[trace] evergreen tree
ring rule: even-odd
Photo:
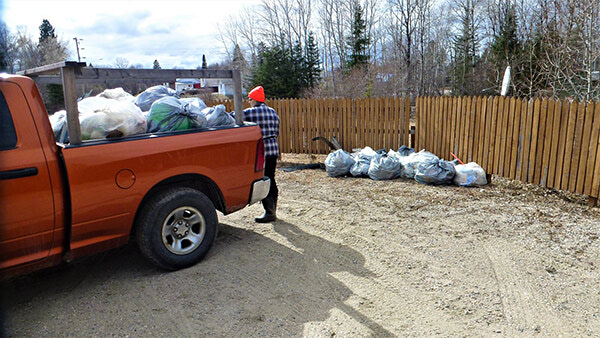
[[[153,63],[153,69],[161,69],[161,67],[158,61],[158,60],[155,59]]]
[[[12,47],[9,30],[4,22],[0,22],[0,72],[8,72],[12,71],[12,67],[11,52]]]
[[[206,57],[203,53],[202,60],[202,69],[207,69],[207,64]]]
[[[47,19],[43,19],[42,23],[39,27],[40,32],[39,43],[41,44],[46,40],[49,38],[56,39],[57,37],[55,34],[55,30],[54,28]]]
[[[364,67],[369,63],[370,59],[368,52],[368,48],[370,41],[366,32],[366,24],[363,18],[363,10],[358,0],[354,0],[353,5],[353,15],[354,19],[352,25],[352,34],[348,37],[349,53],[350,53],[346,61],[346,69],[349,70],[359,67]]]
[[[496,76],[491,79],[492,84],[498,84],[502,77],[504,71],[507,66],[511,66],[513,70],[513,83],[521,81],[515,81],[514,77],[522,76],[520,64],[522,55],[521,44],[517,35],[517,18],[514,4],[507,0],[501,4],[498,20],[498,27],[496,32],[490,45],[491,66],[495,71]]]
[[[305,67],[306,77],[306,86],[309,88],[313,88],[321,79],[321,73],[319,51],[318,46],[315,40],[312,30],[309,34],[306,49],[305,61],[306,63]]]
[[[44,19],[42,23],[39,27],[40,33],[39,42],[37,46],[37,50],[39,57],[39,65],[50,64],[66,60],[69,54],[66,45],[60,41],[58,39],[55,33],[55,30],[48,20]]]
[[[470,0],[466,0],[461,6],[462,11],[459,18],[461,26],[460,31],[453,40],[453,60],[451,72],[453,92],[456,95],[472,95],[479,94],[479,81],[476,81],[476,76],[481,77],[481,74],[476,74],[476,69],[479,62],[479,58],[477,52],[479,48],[479,39],[475,22],[474,5],[474,1]]]
[[[301,74],[296,72],[297,67],[294,62],[293,50],[280,47],[282,46],[267,47],[260,43],[257,58],[252,70],[252,77],[250,83],[251,87],[262,85],[268,98],[295,98],[299,96],[301,88]]]

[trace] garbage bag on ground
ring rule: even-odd
[[[147,89],[143,92],[136,96],[135,103],[141,110],[145,112],[150,110],[152,104],[159,99],[163,97],[168,96],[179,98],[175,90],[165,86],[160,85],[154,86]]]
[[[82,140],[107,138],[108,137],[117,137],[146,133],[146,121],[140,109],[131,101],[126,100],[122,101],[95,96],[83,99],[78,102],[78,108]],[[49,117],[52,126],[56,141],[63,143],[68,143],[68,129],[66,121],[66,112],[63,110],[54,114]]]
[[[400,176],[402,170],[402,166],[400,162],[396,157],[392,156],[388,156],[384,154],[377,153],[371,161],[368,171],[368,175],[371,179],[376,180],[388,180],[393,179]]]
[[[456,172],[454,165],[448,161],[442,160],[436,157],[437,158],[429,158],[419,163],[414,177],[416,181],[423,184],[436,185],[442,185],[451,184]]]
[[[407,156],[413,153],[415,153],[415,151],[414,149],[404,145],[403,145],[398,149],[397,153],[401,156]]]
[[[325,165],[327,174],[332,177],[336,177],[343,176],[348,174],[350,169],[355,162],[351,155],[347,152],[341,149],[340,149],[333,152],[328,155],[325,161]]]
[[[419,151],[421,152],[416,153],[412,153],[407,156],[400,156],[399,160],[402,165],[402,171],[400,177],[414,179],[417,169],[418,165],[425,160],[438,159],[438,157],[431,153],[424,150]]]
[[[122,101],[132,101],[136,100],[134,96],[126,92],[123,88],[119,87],[117,88],[111,89],[107,89],[96,96],[100,97]]]
[[[350,169],[350,174],[353,176],[364,176],[368,175],[368,172],[372,158],[376,155],[375,151],[371,148],[367,146],[367,147],[362,149],[358,152],[353,155],[355,162]]]
[[[153,103],[147,116],[148,122],[148,132],[160,132],[182,130],[206,127],[208,123],[206,118],[198,108],[193,105],[187,104],[172,96],[166,96],[159,99]]]
[[[486,174],[483,168],[474,162],[470,162],[466,164],[455,165],[456,175],[454,176],[453,183],[458,186],[482,186],[487,184]]]
[[[202,111],[208,122],[208,127],[212,127],[225,126],[235,125],[235,118],[225,111],[227,110],[224,105],[216,105],[218,106],[204,108]]]

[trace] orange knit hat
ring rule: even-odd
[[[249,92],[248,97],[259,102],[265,102],[265,97],[264,88],[261,86],[257,86]]]

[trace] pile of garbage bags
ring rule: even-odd
[[[384,149],[376,151],[369,147],[361,149],[351,154],[346,151],[339,149],[329,154],[324,162],[327,174],[332,177],[350,176],[359,177],[368,177],[374,180],[389,180],[399,178],[413,179],[422,184],[435,185],[479,186],[487,184],[486,174],[482,167],[474,162],[459,164],[457,160],[447,161],[439,158],[435,155],[424,150],[417,152],[406,146],[402,146],[396,151],[390,149],[387,153]]]
[[[153,86],[136,96],[127,93],[122,88],[108,89],[94,97],[84,98],[78,101],[79,118],[83,140],[119,137],[147,133],[161,132],[235,125],[235,119],[225,110],[225,106],[219,105],[209,108],[200,98],[179,98],[174,90],[165,86]],[[57,142],[68,143],[68,133],[66,111],[62,110],[55,113],[49,117]]]

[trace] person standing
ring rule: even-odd
[[[265,95],[263,86],[257,86],[249,92],[248,96],[251,102],[252,107],[244,110],[244,120],[258,124],[262,132],[265,148],[265,164],[264,168],[265,176],[270,177],[270,189],[268,195],[261,201],[266,212],[260,217],[256,217],[254,220],[259,223],[266,223],[276,220],[276,211],[278,195],[278,190],[275,179],[275,171],[278,157],[280,156],[278,141],[280,119],[277,112],[265,104]]]

